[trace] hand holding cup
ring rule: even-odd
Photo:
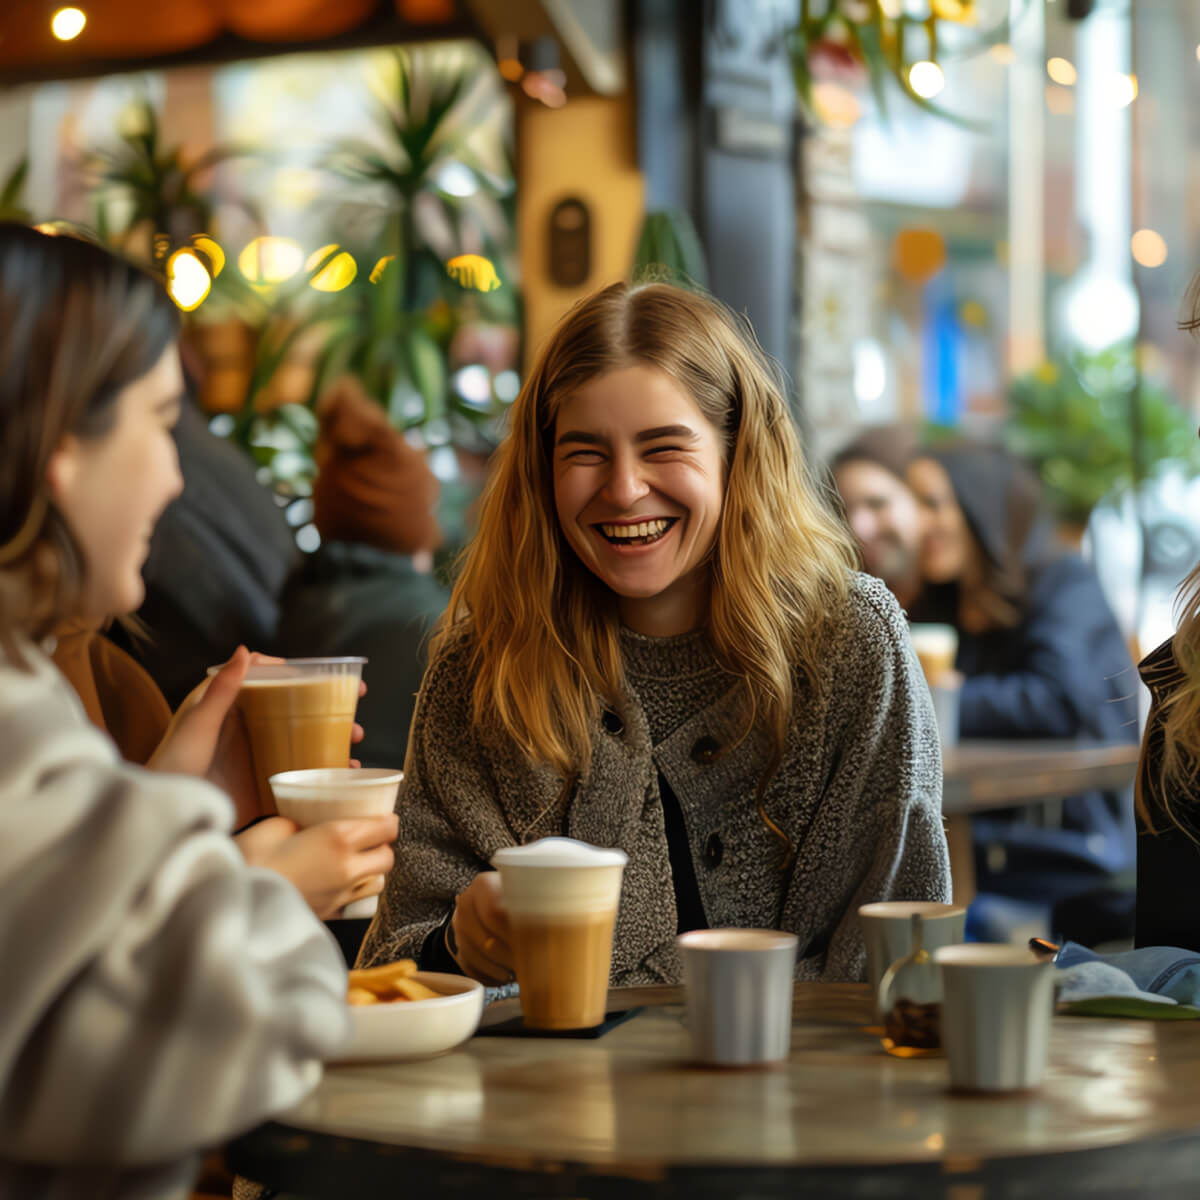
[[[514,973],[510,926],[501,895],[500,877],[495,871],[480,873],[457,898],[451,924],[453,936],[454,957],[465,974],[489,985],[496,985],[510,981]]]

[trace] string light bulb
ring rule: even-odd
[[[87,21],[86,14],[80,9],[76,7],[66,7],[56,10],[51,19],[51,32],[56,39],[62,41],[70,41],[78,37],[86,25]]]

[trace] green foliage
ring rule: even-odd
[[[201,178],[221,161],[249,151],[231,147],[217,147],[187,162],[180,146],[164,146],[157,112],[147,99],[133,101],[123,114],[117,140],[112,146],[92,150],[83,161],[84,174],[96,209],[96,228],[102,237],[117,242],[147,224],[152,232],[164,232],[176,243],[195,234],[212,231],[213,204],[209,195],[198,186]],[[122,215],[119,228],[112,228],[110,213],[118,206]]]
[[[23,192],[28,172],[28,158],[22,158],[0,185],[0,220],[28,223],[32,215],[23,203]]]
[[[478,124],[480,62],[425,49],[393,51],[385,61],[390,68],[377,100],[374,141],[347,139],[329,148],[322,165],[341,185],[324,217],[337,251],[349,251],[360,267],[354,281],[337,293],[315,293],[307,284],[326,265],[324,260],[279,288],[256,292],[233,271],[225,270],[214,288],[260,331],[249,394],[229,436],[271,470],[276,487],[286,492],[304,492],[312,477],[316,403],[328,384],[344,373],[356,375],[398,428],[417,431],[426,445],[456,444],[487,449],[496,441],[503,405],[494,395],[487,404],[471,404],[450,385],[449,346],[458,327],[474,322],[514,325],[518,317],[515,294],[505,259],[514,222],[512,170],[507,159],[498,169],[481,161],[469,144]],[[259,396],[298,342],[314,336],[321,344],[303,417],[288,407],[263,413]],[[460,285],[447,273],[445,261],[469,246],[488,254],[502,285],[485,294]],[[455,191],[446,190],[446,168],[453,166]]]
[[[880,115],[887,119],[889,103],[889,79],[910,102],[930,113],[967,129],[986,129],[984,125],[952,113],[915,92],[909,79],[910,67],[920,60],[943,62],[949,57],[978,53],[991,45],[1009,39],[1010,20],[1003,19],[987,30],[974,32],[967,46],[957,51],[941,51],[938,32],[942,24],[972,25],[977,19],[974,0],[934,0],[927,16],[911,16],[901,5],[887,4],[882,0],[802,0],[799,21],[785,36],[797,93],[810,118],[820,120],[814,98],[815,64],[824,58],[836,76],[863,72],[869,83]]]
[[[1083,523],[1099,500],[1133,486],[1140,476],[1149,477],[1167,463],[1177,464],[1194,473],[1200,470],[1200,449],[1192,423],[1161,387],[1140,379],[1130,349],[1121,347],[1090,355],[1080,355],[1068,363],[1046,363],[1011,383],[1007,440],[1013,450],[1029,459],[1039,472],[1050,502],[1062,518]],[[1140,426],[1140,466],[1135,466],[1132,422],[1135,388]]]
[[[364,268],[351,286],[333,299],[338,311],[316,374],[310,405],[330,380],[348,371],[357,375],[399,428],[422,430],[427,443],[489,441],[501,405],[473,406],[450,388],[448,354],[454,331],[467,321],[515,323],[518,315],[512,281],[504,261],[513,214],[505,203],[514,193],[511,164],[487,165],[472,148],[471,137],[484,106],[495,102],[478,88],[479,64],[423,50],[396,49],[390,56],[390,71],[375,111],[381,145],[349,139],[330,149],[325,168],[347,184],[334,216],[338,227],[361,227],[363,212],[377,216],[379,232],[355,255]],[[444,262],[470,245],[489,258],[502,283],[498,290],[484,293],[460,285],[448,273]],[[455,171],[455,189],[447,190],[446,171]],[[368,276],[366,265],[387,262]]]
[[[686,287],[694,286],[707,287],[707,270],[704,250],[690,217],[685,210],[652,211],[645,215],[634,256],[633,279],[657,278]]]

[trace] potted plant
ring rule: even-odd
[[[1028,459],[1039,472],[1048,500],[1062,523],[1082,531],[1094,506],[1104,498],[1114,498],[1154,475],[1167,463],[1182,465],[1190,474],[1200,470],[1200,448],[1192,424],[1163,388],[1139,375],[1130,346],[1119,346],[1095,354],[1079,354],[1063,361],[1047,362],[1014,380],[1010,388],[1007,439],[1011,448]],[[1134,419],[1139,427],[1135,442]]]

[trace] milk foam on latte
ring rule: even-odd
[[[620,850],[599,848],[577,840],[563,837],[549,837],[521,846],[502,849],[493,854],[491,862],[501,873],[505,906],[511,914],[539,914],[560,916],[615,910],[619,897],[623,869],[628,857]]]

